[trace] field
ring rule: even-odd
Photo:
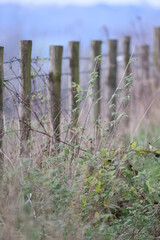
[[[148,68],[137,68],[133,55],[126,58],[125,66],[117,83],[115,74],[117,54],[114,54],[116,41],[110,41],[110,46],[108,74],[108,99],[98,95],[100,89],[104,95],[104,90],[99,87],[102,56],[96,52],[100,43],[93,43],[92,67],[93,71],[90,75],[87,88],[83,88],[79,83],[78,54],[73,53],[77,51],[78,43],[70,43],[71,56],[70,65],[72,84],[72,93],[71,115],[61,114],[66,112],[63,107],[60,112],[60,87],[62,48],[51,47],[50,69],[49,76],[40,72],[41,68],[36,64],[37,69],[32,67],[32,75],[29,68],[31,64],[31,53],[23,54],[27,42],[22,42],[20,65],[21,69],[21,77],[15,77],[20,83],[20,93],[10,81],[5,81],[5,91],[9,93],[14,107],[13,111],[16,117],[11,120],[11,114],[5,110],[5,119],[0,124],[3,129],[0,140],[1,146],[1,173],[0,200],[0,240],[49,240],[53,239],[80,240],[98,239],[111,240],[153,240],[160,239],[160,146],[159,109],[159,86],[154,74],[148,76]],[[49,92],[45,92],[38,90],[32,92],[30,100],[27,95],[31,90],[31,78],[33,84],[38,77],[45,77]],[[46,100],[49,94],[49,108]],[[101,100],[101,107],[97,104]],[[14,72],[11,66],[10,71]],[[4,91],[1,85],[0,90]],[[17,110],[20,104],[20,111]]]

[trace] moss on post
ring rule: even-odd
[[[20,155],[27,155],[29,150],[29,148],[27,142],[30,138],[31,118],[30,99],[31,101],[31,57],[32,45],[32,41],[20,41],[20,72],[21,76],[20,85],[20,107],[19,105],[20,113]]]
[[[91,41],[91,49],[90,53],[91,61],[91,72],[95,71],[97,73],[97,77],[94,79],[93,94],[93,122],[98,128],[98,120],[100,116],[101,112],[101,103],[100,99],[101,95],[101,86],[100,82],[101,76],[101,60],[97,58],[97,59],[95,58],[101,55],[101,49],[102,41],[98,40],[96,41]]]
[[[108,75],[107,79],[108,95],[108,100],[110,107],[111,105],[114,106],[114,111],[113,108],[109,108],[108,118],[109,122],[113,121],[115,117],[114,116],[112,113],[116,110],[116,97],[114,95],[115,92],[117,87],[117,40],[108,40],[108,52],[109,56],[108,63]]]
[[[128,81],[130,77],[131,72],[130,57],[130,46],[131,38],[129,36],[125,36],[123,39],[123,49],[124,63],[123,61],[124,66],[123,68],[125,72],[123,85],[124,87],[124,96],[123,103],[124,101],[123,108],[124,113],[128,116],[125,119],[125,127],[129,127],[129,123],[130,109],[129,95],[129,88],[125,88],[126,84],[128,84]]]
[[[49,74],[48,85],[49,105],[50,121],[51,127],[55,141],[56,142],[58,143],[60,140],[60,127],[61,99],[61,73],[62,63],[63,47],[61,46],[50,46],[50,59]]]
[[[79,103],[77,102],[78,98],[77,94],[77,90],[76,86],[79,85],[79,44],[80,46],[79,42],[69,42],[69,46],[70,64],[70,69],[71,87],[71,113],[73,125],[75,127],[77,124],[78,119],[79,115]],[[73,86],[75,83],[75,87]],[[73,111],[74,110],[76,111]]]

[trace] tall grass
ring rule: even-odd
[[[145,117],[149,118],[149,112],[154,105],[154,101],[149,104],[142,113],[138,122],[133,120],[138,116],[133,114],[130,121],[135,124],[134,130],[138,132],[131,131],[133,139],[131,143],[130,138],[129,131],[124,133],[123,119],[126,117],[123,105],[126,106],[126,96],[123,94],[126,87],[135,87],[132,78],[126,78],[122,88],[118,87],[113,97],[118,98],[118,106],[113,112],[115,118],[113,122],[108,123],[99,119],[99,128],[95,127],[95,132],[91,134],[87,129],[90,113],[93,106],[92,103],[88,108],[88,112],[85,116],[83,124],[79,122],[76,128],[72,129],[72,124],[64,122],[62,137],[62,141],[55,147],[52,143],[52,137],[48,125],[48,121],[43,119],[43,123],[32,123],[32,140],[28,142],[30,151],[27,156],[19,156],[19,135],[17,122],[13,122],[5,125],[4,156],[4,160],[3,179],[1,180],[0,197],[0,239],[5,240],[15,240],[19,239],[26,240],[64,239],[68,240],[77,239],[104,239],[108,240],[151,239],[157,239],[160,235],[160,230],[159,191],[160,187],[159,178],[159,159],[160,153],[158,148],[159,138],[157,130],[156,131],[157,136],[152,134],[153,128],[149,124],[150,128],[141,132]],[[92,99],[91,91],[94,83],[94,73],[88,91],[79,90],[79,98],[83,105],[90,98]],[[148,136],[151,136],[154,143],[152,147],[148,142]],[[152,114],[157,113],[156,106],[153,110]],[[141,139],[144,144],[140,145],[138,143]],[[140,134],[137,141],[136,136],[139,131]]]

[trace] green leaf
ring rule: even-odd
[[[102,60],[102,56],[100,55],[99,55],[95,57],[95,61],[101,61]]]
[[[86,203],[86,197],[83,197],[82,200],[82,205],[85,205]]]
[[[107,149],[103,149],[102,152],[102,157],[106,157],[107,151]]]
[[[69,149],[67,147],[64,151],[66,155],[69,155]]]
[[[145,183],[144,184],[144,189],[147,194],[149,191],[148,185]]]
[[[131,143],[131,150],[134,150],[136,147],[137,143],[135,141]]]
[[[95,191],[98,193],[101,191],[101,183],[99,183],[96,187]]]

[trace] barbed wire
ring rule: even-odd
[[[50,58],[48,57],[34,57],[36,58],[32,58],[31,61],[33,63],[37,63],[39,61],[43,62],[48,61],[49,61]],[[4,64],[8,64],[18,62],[22,61],[20,60],[22,59],[15,57],[14,57],[9,60],[2,63]],[[82,57],[84,56],[78,58],[81,60],[90,60],[90,58],[88,57]],[[68,56],[64,57],[62,57],[62,60],[70,60],[70,57]]]
[[[31,62],[35,62],[35,63],[39,61],[43,62],[45,61],[49,61],[50,58],[48,57],[38,57],[38,56],[33,58],[32,57]],[[2,63],[4,64],[7,64],[16,62],[20,62],[21,60],[21,59],[17,57],[14,57],[9,60]],[[84,56],[80,56],[79,59],[80,60],[91,60],[91,58],[89,57]],[[139,53],[135,53],[134,52],[133,57],[138,57],[142,55]],[[66,57],[62,57],[62,60],[70,60],[70,57],[68,56],[64,56]],[[117,55],[117,57],[122,56],[125,54],[122,52],[118,52]],[[101,54],[102,57],[109,57],[109,53],[104,53],[106,54]],[[153,55],[153,52],[150,52],[150,56]]]
[[[16,62],[20,62],[20,59],[16,57],[11,58],[9,61],[2,62],[4,63],[2,64],[8,64]]]
[[[49,74],[45,72],[42,65],[39,65],[39,62],[44,63],[49,61],[49,57],[36,57],[31,59],[31,67],[33,70],[33,72],[31,74],[31,79],[42,78],[48,79],[49,78]],[[10,61],[6,61],[5,60],[4,65],[8,65],[8,70],[12,71],[11,72],[11,76],[6,76],[4,73],[4,82],[9,82],[15,80],[20,80],[21,78],[22,77],[18,75],[14,69],[13,63],[20,63],[20,58],[14,57],[9,60]],[[87,74],[91,74],[92,71],[88,70],[84,70],[79,72],[80,75]],[[89,57],[82,56],[78,58],[81,60],[85,60],[89,61],[90,59],[90,57]],[[71,75],[70,72],[62,72],[61,76],[69,76]],[[138,57],[142,55],[139,53],[135,53],[133,57],[133,59]],[[107,67],[101,66],[101,70],[99,71],[105,71],[109,68]],[[69,56],[65,56],[64,58],[63,56],[63,60],[69,60],[70,58]],[[119,52],[116,57],[123,56],[123,53],[121,52]],[[103,57],[108,57],[109,55],[108,53],[100,55]],[[152,67],[154,63],[150,62],[149,62],[149,66]],[[7,71],[7,69],[5,66],[5,71]],[[138,70],[138,66],[136,66],[137,68]],[[33,65],[35,64],[36,66]],[[18,68],[17,71],[18,73]],[[37,69],[38,67],[38,71]],[[151,56],[151,53],[150,54]]]

